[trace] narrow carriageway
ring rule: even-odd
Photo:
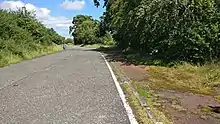
[[[32,123],[37,124],[56,123],[62,124],[66,123],[71,124],[129,124],[129,120],[117,91],[111,75],[105,62],[99,53],[94,51],[79,49],[72,49],[66,51],[50,55],[24,62],[0,69],[0,123],[15,123],[28,124]]]

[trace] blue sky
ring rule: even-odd
[[[19,8],[25,5],[27,9],[31,11],[35,11],[38,20],[40,21],[48,27],[50,28],[54,28],[59,34],[66,37],[70,37],[68,33],[68,27],[71,25],[72,17],[77,15],[80,14],[88,15],[92,16],[97,19],[103,14],[104,10],[102,7],[96,8],[93,3],[93,0],[0,0],[0,8],[5,9],[17,10],[17,8]]]

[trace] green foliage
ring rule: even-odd
[[[74,43],[77,44],[93,44],[98,43],[100,42],[98,38],[99,26],[99,22],[96,20],[92,19],[92,17],[84,15],[77,15],[77,16],[73,18],[73,26],[70,27],[70,34],[71,32],[74,38]]]
[[[73,43],[73,39],[69,38],[68,38],[63,42],[66,44],[72,43],[71,44]]]
[[[109,45],[115,45],[115,42],[112,36],[108,31],[104,36],[100,38],[102,42],[102,44]]]
[[[136,51],[149,55],[155,56],[162,59],[173,61],[186,61],[196,63],[204,63],[204,62],[220,58],[220,21],[219,4],[218,0],[134,0],[108,0],[106,6],[106,11],[103,16],[102,26],[104,24],[104,29],[112,32],[117,42],[117,45],[122,48],[131,48]]]
[[[55,42],[58,44],[62,43],[63,37],[59,36],[53,29],[49,29],[39,22],[38,22],[33,13],[29,12],[24,8],[22,9],[24,10],[14,11],[10,11],[0,10],[0,66],[4,66],[10,63],[14,63],[24,59],[28,59],[31,57],[29,56],[31,52],[35,52],[42,53],[41,51],[43,51],[49,47],[53,47]],[[11,60],[14,59],[13,61]]]
[[[70,27],[70,32],[74,38],[74,43],[77,44],[82,44],[86,45],[90,44],[99,44],[110,45],[114,45],[115,43],[111,34],[109,33],[111,32],[106,32],[106,28],[107,26],[103,23],[105,23],[104,20],[101,20],[101,22],[98,21],[89,16],[83,15],[78,15],[74,17],[73,18],[73,26]]]

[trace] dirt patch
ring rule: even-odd
[[[158,93],[159,102],[162,107],[160,108],[165,108],[168,113],[171,117],[174,123],[175,124],[219,124],[220,122],[220,115],[211,111],[208,106],[210,105],[215,106],[219,106],[220,104],[220,102],[216,100],[211,96],[188,93],[180,92],[179,91],[167,90],[168,91],[163,91]]]
[[[147,80],[147,74],[144,68],[140,66],[136,66],[132,64],[131,65],[127,65],[121,64],[121,67],[126,75],[132,80],[137,81],[142,81]]]
[[[121,68],[118,70],[121,70],[124,75],[130,79],[134,81],[140,82],[145,81],[148,79],[148,75],[147,74],[144,66],[136,66],[133,64],[129,64],[126,62],[121,62],[117,61],[115,62],[110,62],[113,64],[118,68]]]
[[[179,112],[172,108],[169,108],[169,113],[172,113],[172,119],[174,124],[219,124],[219,121],[214,118],[210,116],[204,116],[203,118],[197,115],[189,113]]]
[[[147,75],[145,68],[145,66],[137,66],[135,65],[131,62],[123,58],[121,53],[117,51],[108,51],[108,53],[106,57],[108,60],[109,61],[111,62],[119,68],[122,69],[123,73],[132,80],[135,81],[146,81],[148,76]]]

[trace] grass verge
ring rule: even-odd
[[[131,51],[125,51],[122,56],[126,61],[132,63],[136,65],[146,65],[146,70],[149,76],[148,85],[150,87],[155,90],[178,90],[186,92],[190,92],[195,93],[209,95],[219,95],[220,93],[220,62],[210,63],[209,63],[202,65],[193,65],[188,63],[180,62],[172,62],[163,60],[155,59],[151,56],[143,56],[140,54],[135,53]]]
[[[108,48],[113,46],[101,44],[93,44],[91,45],[82,45],[83,47],[90,48]]]
[[[62,50],[62,46],[60,45],[51,45],[53,46],[46,47],[33,51],[27,51],[23,52],[23,56],[17,55],[10,52],[7,52],[1,51],[0,56],[0,67],[8,66],[10,64],[14,64],[20,62],[24,60],[28,60],[31,59],[44,55],[49,54],[60,51]]]
[[[133,94],[131,89],[128,84],[123,84],[122,87],[123,91],[124,91],[130,106],[131,106],[131,107],[136,118],[139,123],[140,124],[154,124],[153,122],[148,116],[144,108],[142,107],[141,106],[136,98]]]
[[[210,95],[216,97],[212,99],[220,100],[220,63],[211,63],[203,65],[204,66],[198,65],[194,65],[187,63],[183,63],[173,62],[171,63],[153,59],[149,57],[142,57],[138,54],[132,54],[125,52],[116,52],[116,54],[110,49],[98,49],[109,55],[108,56],[110,61],[115,62],[120,62],[128,66],[131,64],[138,65],[145,65],[145,69],[148,76],[147,80],[139,82],[137,81],[133,82],[132,85],[136,90],[140,96],[144,97],[158,121],[162,122],[166,124],[172,124],[172,118],[169,112],[161,105],[160,100],[157,96],[157,92],[167,90],[174,90],[192,93],[199,94]],[[128,98],[128,101],[133,110],[136,117],[139,123],[150,123],[145,111],[143,109],[133,94],[131,90],[127,84],[123,84],[123,89],[125,93]],[[177,104],[173,104],[176,106],[172,106],[179,111],[185,111],[185,108]]]
[[[158,98],[155,95],[156,92],[166,90],[174,90],[193,93],[198,94],[202,94],[215,96],[215,99],[220,100],[219,90],[219,86],[220,72],[219,64],[209,64],[202,66],[198,66],[187,64],[179,65],[171,67],[157,66],[146,66],[146,74],[147,72],[149,77],[148,81],[139,82],[135,82],[135,81],[131,83],[132,85],[141,97],[145,98],[146,101],[152,112],[158,120],[159,122],[163,122],[165,124],[173,124],[171,117],[165,108],[161,108],[161,103],[157,102]],[[148,124],[149,119],[146,115],[146,113],[143,109],[127,84],[124,84],[123,87],[125,93],[132,108],[139,123]],[[182,111],[182,106],[175,106],[178,111]]]
[[[195,66],[188,64],[179,65],[172,67],[152,66],[147,66],[146,69],[149,75],[149,78],[148,87],[155,90],[176,90],[201,94],[210,95],[214,95],[219,91],[219,87],[216,87],[217,85],[220,81],[220,63],[215,63],[217,64],[209,64],[202,66]]]
[[[150,108],[150,110],[154,115],[156,118],[158,122],[162,122],[164,124],[172,124],[172,123],[168,117],[166,117],[166,115],[164,113],[157,109],[157,103],[153,102],[156,101],[156,97],[154,97],[152,93],[145,88],[141,87],[141,85],[138,85],[141,83],[133,82],[131,83],[132,85],[141,97],[143,97],[147,103],[147,104]]]

